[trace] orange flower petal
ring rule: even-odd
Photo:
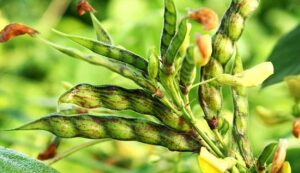
[[[203,25],[206,30],[211,30],[217,27],[219,22],[219,20],[218,16],[212,9],[206,8],[201,8],[201,9],[194,11],[193,11],[189,14],[189,18],[193,19],[194,20]]]
[[[80,0],[77,6],[77,11],[79,14],[81,16],[87,12],[91,12],[93,13],[97,11],[89,4],[87,0]]]
[[[300,119],[296,119],[293,123],[293,134],[296,138],[300,139]]]
[[[27,34],[31,36],[35,36],[33,35],[38,34],[38,31],[35,30],[25,25],[17,23],[12,23],[14,24],[10,24],[6,26],[5,26],[3,30],[1,30],[0,35],[0,42],[6,42],[15,37],[21,35]]]

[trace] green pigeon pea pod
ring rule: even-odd
[[[201,81],[205,81],[214,78],[218,75],[224,72],[224,69],[234,53],[234,46],[242,34],[244,26],[246,19],[257,7],[259,3],[259,0],[232,0],[232,1],[223,18],[222,19],[221,24],[218,30],[215,34],[212,39],[212,56],[209,63],[201,69]],[[210,120],[214,117],[218,117],[220,112],[222,108],[222,105],[218,105],[210,104],[212,99],[217,97],[222,96],[221,92],[221,86],[215,81],[208,84],[200,86],[198,90],[199,100],[201,106],[204,111],[206,119]],[[207,91],[212,91],[219,92],[219,94],[216,93],[215,96],[207,96]],[[220,100],[221,98],[217,99]]]
[[[96,53],[109,58],[117,60],[124,63],[129,64],[138,69],[146,73],[147,73],[148,66],[148,62],[144,59],[138,55],[134,54],[134,53],[122,48],[117,47],[101,42],[87,38],[73,35],[66,34],[58,31],[54,30],[54,32],[71,40],[87,48]]]
[[[258,157],[256,167],[257,165],[257,170],[262,171],[266,169],[266,163],[271,156],[274,152],[278,144],[278,142],[273,142],[271,143],[266,146],[265,147]]]
[[[228,36],[221,33],[216,33],[218,34],[214,35],[212,42],[213,48],[212,57],[213,57],[220,63],[224,66],[225,65],[226,65],[229,60],[232,56],[234,52],[234,49],[233,42]]]
[[[82,52],[75,49],[72,49],[60,46],[45,40],[42,40],[42,41],[58,50],[63,53],[68,55],[74,58],[80,59],[88,62],[92,64],[99,65],[107,68],[114,72],[115,72],[125,77],[130,79],[140,86],[148,90],[152,93],[160,93],[154,83],[146,79],[147,77],[143,72],[137,69],[129,67],[129,66],[124,63],[111,59],[104,57],[99,56],[101,55],[93,54],[88,54],[82,53]],[[158,94],[157,97],[161,97],[163,96]]]
[[[158,54],[157,54],[155,49],[154,48],[151,52],[151,54],[149,58],[148,69],[148,74],[150,78],[150,79],[154,80],[158,75],[160,63],[159,61],[159,57]]]
[[[150,94],[140,89],[126,89],[121,87],[115,86],[95,86],[88,84],[79,84],[62,95],[59,99],[59,103],[68,103],[77,105],[81,107],[90,109],[95,108],[106,108],[114,110],[132,110],[139,113],[144,114],[153,115],[163,123],[168,126],[174,129],[182,131],[188,131],[191,129],[190,127],[181,116],[177,115],[174,111],[165,105],[158,99],[154,97]]]
[[[157,124],[146,120],[113,116],[96,116],[85,114],[70,116],[64,116],[57,114],[59,115],[50,115],[12,130],[45,130],[50,132],[61,138],[71,138],[80,137],[92,139],[97,139],[108,138],[126,141],[138,141],[144,143],[155,145],[163,146],[172,151],[191,152],[199,152],[201,146],[199,142],[193,138],[190,134],[178,132],[163,125]]]
[[[173,0],[164,0],[164,14],[163,29],[161,38],[160,49],[161,53],[161,57],[164,57],[165,53],[168,48],[170,43],[176,32],[177,22],[177,14],[175,4]]]
[[[187,23],[187,32],[186,32],[184,40],[181,45],[176,56],[174,64],[175,64],[175,73],[174,73],[179,79],[180,77],[178,73],[180,72],[184,58],[187,52],[187,50],[190,45],[190,34],[192,26],[191,23]]]
[[[198,92],[199,96],[199,102],[202,108],[204,108],[203,110],[205,117],[204,117],[207,121],[212,130],[213,129],[217,128],[219,122],[214,120],[218,119],[222,106],[222,94],[218,88],[211,86],[208,85],[210,84],[204,84],[199,87],[199,90],[201,90],[201,92]]]
[[[221,22],[220,28],[218,30],[213,38],[213,52],[212,56],[225,66],[232,56],[234,52],[234,46],[235,42],[239,39],[242,34],[244,27],[246,18],[256,9],[259,3],[259,0],[232,0],[232,1]]]
[[[253,162],[253,156],[251,151],[249,142],[247,136],[247,125],[249,112],[248,111],[248,100],[246,90],[244,87],[236,86],[238,87],[232,87],[232,94],[234,105],[233,127],[233,135],[236,141],[241,154],[244,159],[246,164],[248,167],[252,166]],[[232,74],[234,75],[243,71],[243,67],[241,58],[237,50],[236,52],[235,61],[234,61]]]
[[[185,95],[189,93],[190,88],[194,81],[196,76],[196,67],[195,60],[194,56],[195,46],[190,46],[189,48],[188,46],[187,52],[185,56],[181,67],[180,76],[180,88],[183,94]]]
[[[112,45],[112,40],[109,34],[108,33],[103,27],[100,22],[93,13],[90,13],[91,18],[95,32],[96,32],[97,40],[104,43]]]
[[[189,37],[188,33],[189,33],[191,26],[187,21],[189,19],[185,18],[183,19],[182,19],[179,25],[178,30],[172,40],[167,50],[165,55],[163,57],[163,65],[165,66],[166,72],[167,74],[172,73],[174,73],[171,71],[169,71],[167,70],[173,66],[174,66],[175,61],[178,57],[177,55],[182,46],[185,47],[186,41],[186,37]]]

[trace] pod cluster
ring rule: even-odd
[[[211,59],[209,63],[205,67],[201,69],[201,80],[204,81],[211,78],[215,77],[220,74],[224,73],[224,69],[226,65],[234,53],[235,48],[235,43],[240,37],[243,31],[245,21],[250,14],[256,9],[259,3],[259,0],[233,0],[230,5],[223,18],[220,26],[218,30],[214,36],[212,42],[213,46],[213,50]],[[212,83],[200,86],[198,91],[199,95],[199,102],[204,111],[207,120],[209,121],[213,118],[219,116],[222,106],[222,95],[219,84],[216,82],[210,82]]]

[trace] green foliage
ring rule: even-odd
[[[257,164],[259,165],[257,165],[259,169],[266,169],[263,167],[265,167],[268,160],[274,152],[278,144],[277,142],[272,142],[274,143],[271,143],[266,146],[265,147],[259,156],[258,159]]]
[[[22,154],[10,149],[6,149],[2,147],[0,147],[0,172],[11,173],[22,173],[26,172],[37,173],[59,173],[56,170],[45,165],[39,161],[33,159],[23,154]]]
[[[268,61],[270,61],[274,64],[275,71],[274,75],[273,75],[265,81],[263,85],[264,87],[275,84],[282,81],[287,76],[300,74],[300,67],[299,69],[300,63],[299,45],[300,43],[300,25],[299,25],[291,31],[280,39],[278,41],[271,54],[268,58]]]

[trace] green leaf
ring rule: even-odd
[[[34,173],[59,173],[56,170],[43,164],[43,163],[33,159],[23,154],[17,152],[13,150],[0,147],[0,172],[5,173],[23,173],[27,172]]]
[[[93,13],[90,13],[91,18],[93,25],[95,31],[97,36],[97,40],[105,43],[110,44],[112,45],[112,41],[110,35],[108,33],[103,27],[100,22]]]
[[[274,152],[278,144],[277,142],[272,142],[274,143],[271,143],[266,146],[265,147],[259,156],[258,161],[257,159],[257,164],[258,168],[261,168],[267,166],[265,165],[268,160],[270,157]]]
[[[276,45],[268,59],[268,61],[270,61],[274,64],[275,73],[263,83],[263,87],[264,87],[275,84],[282,81],[286,76],[295,75],[300,74],[300,56],[299,52],[300,38],[300,25],[297,26],[297,27],[287,34],[280,39]]]

